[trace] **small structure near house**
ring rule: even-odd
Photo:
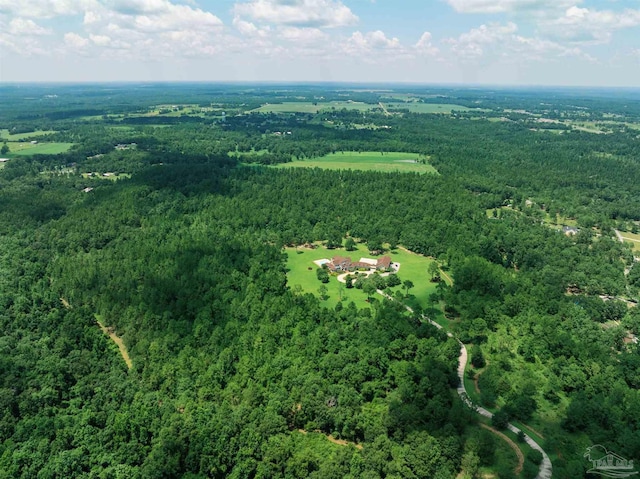
[[[38,143],[38,141],[34,140],[29,143],[33,145],[39,144]]]
[[[87,187],[82,190],[83,193],[88,193],[94,190],[92,189],[94,188],[88,187]]]

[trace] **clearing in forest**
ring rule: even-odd
[[[326,258],[332,258],[336,256],[350,257],[355,260],[364,257],[372,257],[364,244],[357,243],[355,251],[347,251],[343,248],[331,249],[319,245],[314,249],[303,247],[292,247],[284,249],[288,257],[287,264],[287,279],[289,287],[293,290],[303,293],[311,293],[319,297],[318,289],[325,284],[328,298],[321,303],[330,308],[334,308],[341,298],[345,306],[353,301],[358,308],[367,308],[371,306],[367,301],[367,296],[362,290],[354,288],[348,290],[343,283],[338,282],[337,275],[331,275],[328,283],[324,284],[318,279],[316,273],[318,266],[313,262]],[[405,301],[410,307],[418,304],[424,308],[429,307],[428,300],[430,295],[436,291],[437,284],[430,281],[431,276],[428,272],[428,267],[434,260],[399,248],[383,254],[390,256],[393,262],[402,264],[397,274],[402,281],[409,280],[415,285],[409,291],[409,296]],[[401,285],[390,289],[394,292],[406,292]],[[383,299],[377,294],[377,300]]]
[[[636,234],[628,232],[620,232],[620,237],[625,241],[623,242],[627,242],[632,245],[633,249],[636,251],[640,251],[640,234]]]
[[[437,170],[429,164],[427,157],[415,153],[395,152],[347,152],[330,153],[320,158],[294,161],[277,165],[281,168],[293,167],[298,168],[318,168],[332,170],[348,170],[390,172],[411,172],[437,174]]]
[[[7,156],[22,156],[40,154],[59,154],[68,151],[73,145],[73,143],[61,143],[57,142],[45,143],[17,142],[8,142],[7,144],[10,150]]]
[[[57,133],[57,131],[53,130],[40,131],[36,131],[25,133],[21,133],[11,134],[8,129],[0,129],[0,140],[13,141],[17,142],[28,138],[42,136],[50,134]]]
[[[255,113],[308,113],[315,114],[324,110],[340,110],[345,109],[350,110],[367,111],[380,107],[376,104],[369,104],[361,102],[349,101],[333,101],[329,102],[286,102],[270,104],[266,104],[250,112]]]
[[[392,112],[400,110],[408,110],[412,113],[429,114],[450,114],[454,111],[464,112],[471,111],[476,111],[480,112],[486,110],[469,108],[461,105],[451,104],[424,103],[416,102],[385,102],[384,104],[389,111]]]

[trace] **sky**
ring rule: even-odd
[[[284,82],[402,82],[426,84],[600,86],[640,86],[640,0],[0,0],[0,82],[205,81]]]

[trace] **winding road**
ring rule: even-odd
[[[470,399],[466,391],[464,383],[464,377],[468,356],[465,345],[459,340],[453,336],[452,332],[446,332],[447,336],[456,339],[460,346],[460,350],[457,375],[458,373],[459,383],[457,388],[457,392],[463,402],[469,407],[477,413],[490,419],[493,417],[493,413],[482,407],[474,404]],[[510,431],[516,434],[523,433],[525,442],[533,449],[539,451],[542,455],[542,459],[536,479],[552,479],[552,464],[549,457],[539,444],[523,431],[512,424],[510,422],[507,427]],[[442,326],[424,315],[422,315],[423,320],[427,321],[438,329],[443,329]],[[376,292],[389,300],[396,300],[380,290]],[[410,307],[405,305],[406,309],[413,313],[413,311]]]

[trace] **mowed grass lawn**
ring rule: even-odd
[[[299,160],[288,163],[285,163],[275,166],[281,168],[317,168],[333,170],[350,170],[389,172],[412,172],[437,174],[437,170],[427,163],[425,157],[414,153],[394,152],[388,152],[384,153],[378,152],[340,152],[330,154],[319,158],[304,160]],[[426,163],[419,163],[423,159]]]
[[[334,109],[339,110],[343,109],[363,111],[368,111],[379,106],[376,104],[369,104],[360,102],[342,101],[335,101],[331,102],[285,102],[273,104],[266,104],[250,112],[273,113],[309,113],[314,114],[324,110],[329,110]]]
[[[73,143],[58,143],[54,142],[50,143],[38,143],[34,145],[29,142],[8,142],[8,144],[10,151],[7,156],[22,156],[38,154],[59,154],[68,151],[73,145]]]
[[[357,251],[348,252],[343,248],[330,250],[322,246],[312,249],[301,247],[293,247],[285,249],[288,258],[287,265],[287,279],[289,287],[294,291],[299,290],[304,293],[311,293],[319,297],[318,288],[323,284],[317,279],[316,272],[318,267],[313,261],[323,259],[330,259],[337,255],[350,257],[355,261],[363,257],[368,258],[376,258],[370,254],[364,244],[356,244]],[[387,253],[393,261],[400,263],[399,277],[402,281],[409,280],[414,283],[414,288],[409,290],[409,297],[404,301],[411,306],[418,304],[426,309],[429,305],[429,296],[436,291],[437,283],[431,283],[428,267],[433,260],[419,255],[398,249]],[[328,299],[322,302],[327,307],[334,308],[339,301],[341,294],[344,306],[353,301],[358,308],[370,307],[365,293],[358,289],[347,289],[337,281],[337,275],[331,275],[329,283],[324,285],[328,288]],[[404,292],[403,286],[397,286],[391,290]],[[381,295],[375,295],[376,299],[382,300]],[[442,319],[434,317],[434,320]]]

